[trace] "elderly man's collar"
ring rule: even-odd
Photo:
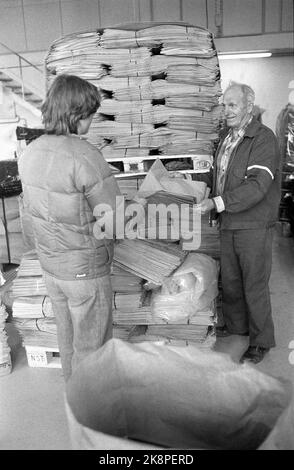
[[[246,125],[244,136],[250,137],[254,137],[258,128],[259,128],[261,124],[253,115],[252,118],[249,124]],[[224,127],[220,132],[220,137],[221,139],[226,137],[230,131],[231,128],[227,127]]]
[[[251,137],[251,138],[255,136],[257,131],[261,125],[260,121],[257,120],[256,117],[253,116],[251,121],[246,128],[244,136]]]

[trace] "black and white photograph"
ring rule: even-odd
[[[294,0],[0,0],[0,451],[66,451],[65,458],[93,464],[135,469],[145,465],[207,465],[217,449],[227,460],[237,451],[294,450]],[[264,454],[254,454],[252,461],[262,462]]]

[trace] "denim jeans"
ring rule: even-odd
[[[79,363],[89,354],[95,351],[103,345],[106,341],[112,337],[112,291],[110,275],[92,279],[62,280],[56,278],[44,272],[44,278],[48,294],[51,300],[54,314],[55,314],[57,327],[57,336],[62,367],[65,381],[67,381]]]

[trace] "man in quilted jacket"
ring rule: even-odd
[[[110,268],[113,257],[113,240],[94,237],[96,218],[93,211],[100,204],[107,204],[114,212],[116,205],[116,197],[120,192],[109,166],[99,151],[82,137],[88,130],[94,115],[100,104],[100,96],[96,87],[88,82],[76,76],[68,75],[59,75],[54,81],[42,106],[42,111],[45,134],[30,143],[19,161],[19,172],[23,188],[23,196],[31,218],[37,252],[56,319],[58,343],[64,377],[66,382],[80,361],[104,344],[112,335],[112,293],[110,277]]]

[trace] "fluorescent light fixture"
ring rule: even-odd
[[[243,59],[258,58],[272,57],[272,53],[267,51],[262,52],[262,51],[258,52],[254,52],[234,53],[219,53],[218,56],[219,59],[222,60]]]

